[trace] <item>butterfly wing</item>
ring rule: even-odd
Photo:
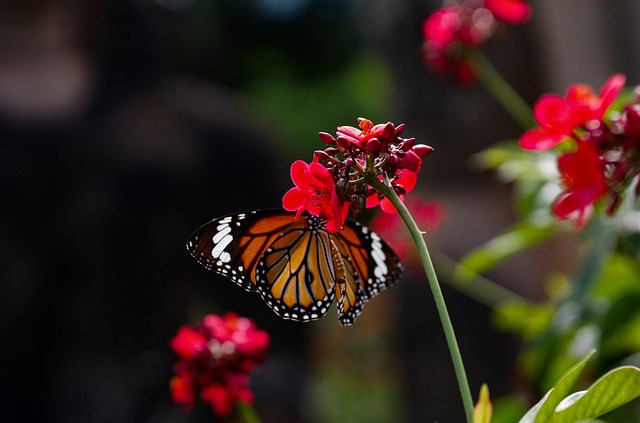
[[[364,289],[357,271],[345,245],[336,235],[332,235],[332,258],[334,266],[336,270],[336,292],[338,313],[338,317],[341,324],[346,325],[351,325],[357,316],[361,313],[366,297]]]
[[[352,324],[361,311],[365,301],[397,282],[402,273],[402,265],[389,246],[376,234],[366,227],[348,219],[342,232],[333,234],[326,231],[324,221],[312,215],[296,218],[294,214],[278,210],[259,210],[254,212],[233,214],[212,220],[194,232],[187,243],[187,249],[195,259],[205,267],[227,277],[248,291],[257,291],[265,301],[277,314],[286,319],[305,321],[317,319],[324,315],[337,295],[339,320],[344,325]]]
[[[337,240],[336,244],[345,263],[346,272],[348,276],[338,290],[338,310],[341,323],[350,325],[360,312],[365,302],[384,290],[398,282],[403,272],[403,267],[397,256],[388,244],[367,227],[348,219],[342,231],[334,235]]]
[[[268,247],[259,261],[256,270],[257,289],[265,301],[277,314],[286,319],[305,321],[318,319],[325,314],[336,296],[334,292],[336,273],[332,257],[332,243],[331,236],[324,228],[324,221],[308,214],[286,229]]]
[[[194,258],[207,269],[228,277],[234,282],[248,291],[256,291],[255,271],[259,260],[271,243],[288,227],[298,220],[293,214],[277,210],[259,210],[251,212],[234,214],[215,219],[205,224],[192,234],[187,243],[187,249]]]

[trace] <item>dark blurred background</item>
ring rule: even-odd
[[[406,123],[409,134],[437,149],[423,168],[418,192],[445,205],[448,219],[430,241],[455,259],[497,234],[513,221],[508,187],[469,167],[468,156],[499,140],[517,137],[521,130],[481,86],[461,88],[426,72],[420,58],[421,22],[441,2],[432,0],[22,0],[0,0],[0,272],[0,346],[0,421],[89,422],[163,422],[212,421],[204,408],[188,414],[170,402],[168,384],[174,359],[167,343],[181,324],[194,323],[206,313],[233,310],[256,320],[274,338],[267,364],[255,373],[256,408],[265,422],[459,422],[464,418],[445,343],[426,283],[411,277],[369,303],[353,328],[341,328],[332,312],[321,321],[305,325],[280,320],[258,298],[198,266],[183,245],[190,233],[211,218],[238,211],[279,206],[281,196],[289,186],[289,163],[298,158],[309,160],[314,149],[322,148],[317,131],[333,132],[337,125],[355,125],[359,115],[378,122]],[[635,0],[536,0],[532,22],[506,31],[485,49],[489,58],[530,104],[545,91],[563,92],[571,82],[586,82],[598,87],[612,72],[625,72],[635,85],[640,33],[633,24],[640,15],[640,5]],[[496,396],[518,387],[514,340],[491,329],[489,308],[448,287],[444,287],[474,392],[486,381]],[[546,295],[539,276],[553,269],[568,269],[574,256],[571,241],[557,239],[499,268],[489,276],[519,294],[534,299]]]

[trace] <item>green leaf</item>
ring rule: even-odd
[[[594,351],[592,351],[570,369],[542,399],[523,416],[519,423],[572,423],[590,421],[612,411],[633,400],[640,397],[640,369],[632,366],[623,366],[612,370],[601,377],[586,390],[569,394]]]
[[[564,374],[556,384],[545,396],[545,397],[526,413],[519,423],[546,423],[553,414],[556,407],[569,393],[575,384],[586,364],[595,351],[591,351],[568,371]]]
[[[550,225],[537,225],[527,222],[521,222],[516,224],[500,235],[466,255],[461,261],[460,265],[456,271],[456,276],[462,280],[469,279],[471,274],[481,273],[495,266],[510,257],[545,240],[555,233],[554,226]]]
[[[553,414],[556,407],[571,391],[587,363],[595,351],[592,350],[566,373],[560,379],[549,393],[547,399],[542,405],[535,418],[534,423],[546,423]]]
[[[539,412],[541,408],[547,400],[553,390],[552,389],[537,403],[520,419],[518,423],[532,423],[535,421],[536,417]]]
[[[589,389],[571,395],[561,402],[552,416],[548,423],[570,423],[593,419],[611,411],[635,399],[640,397],[640,368],[629,366],[623,366],[610,371],[597,380]]]

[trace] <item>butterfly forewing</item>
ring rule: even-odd
[[[255,271],[259,259],[274,239],[296,220],[292,214],[274,210],[263,210],[251,212],[234,214],[215,219],[204,225],[192,234],[187,243],[187,249],[198,262],[208,269],[228,277],[233,281],[247,290],[252,291],[256,290]]]

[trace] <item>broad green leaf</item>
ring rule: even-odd
[[[552,393],[553,389],[552,389],[537,403],[520,419],[518,423],[532,423],[535,421],[536,417],[544,403],[546,402],[551,393]]]
[[[474,408],[473,417],[473,423],[491,423],[493,407],[490,399],[488,386],[485,384],[483,384],[480,391],[479,399]]]
[[[528,411],[518,423],[546,423],[558,405],[570,392],[594,351],[592,351],[588,354],[563,375],[553,388],[546,394],[544,398]]]
[[[555,409],[562,400],[570,393],[588,361],[594,353],[595,351],[592,350],[566,373],[559,380],[549,394],[546,401],[541,406],[534,420],[534,423],[546,423],[553,414]]]
[[[519,222],[505,232],[463,257],[456,272],[456,277],[463,279],[469,279],[471,273],[481,273],[495,266],[510,257],[545,240],[555,233],[553,225],[536,225],[526,222]]]
[[[629,366],[623,366],[610,371],[597,380],[589,389],[573,394],[560,403],[547,423],[571,423],[594,419],[640,397],[640,368]]]

